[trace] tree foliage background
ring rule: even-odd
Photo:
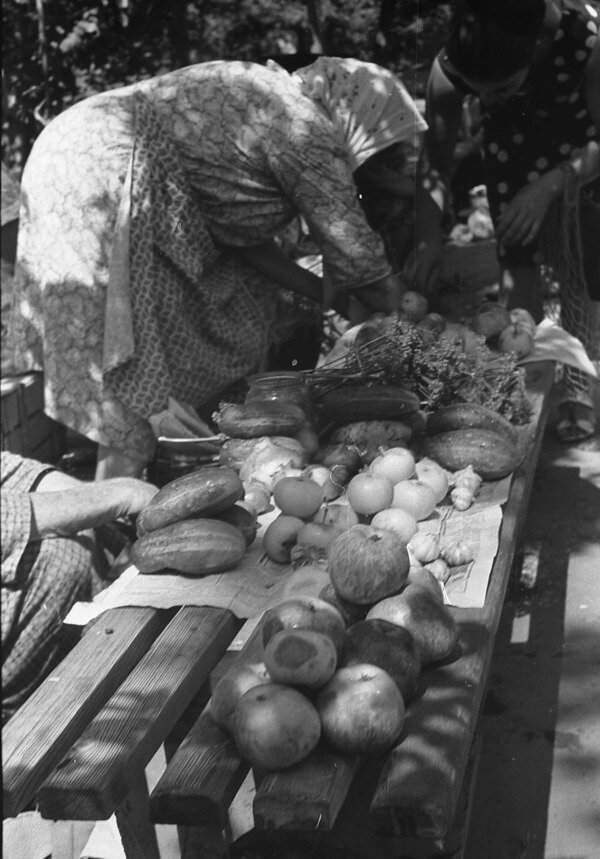
[[[89,95],[194,63],[216,59],[262,60],[267,56],[302,53],[354,56],[379,63],[399,73],[414,96],[421,96],[430,62],[443,40],[450,4],[439,0],[223,0],[2,0],[3,28],[2,82],[3,86],[2,157],[12,167],[20,171],[37,135],[48,121],[70,105]]]

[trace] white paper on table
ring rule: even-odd
[[[233,570],[200,578],[171,574],[142,574],[131,564],[119,578],[90,603],[76,603],[64,622],[82,626],[107,609],[130,606],[169,608],[185,605],[212,606],[227,609],[240,618],[247,619],[228,649],[239,650],[265,611],[289,596],[317,596],[328,579],[324,562],[318,571],[311,567],[303,581],[302,572],[272,561],[265,555],[262,543],[264,530],[280,511],[273,509],[260,517],[260,526],[256,539],[238,566]],[[465,539],[475,550],[475,560],[469,564],[453,568],[445,587],[449,604],[464,607],[480,607],[484,604],[489,578],[497,551],[502,513],[501,505],[507,501],[511,477],[492,483],[484,483],[474,505],[466,511],[458,511],[448,503],[439,505],[432,517],[419,523],[419,531],[439,535],[442,542]]]
[[[570,334],[550,319],[544,319],[537,327],[534,339],[534,346],[532,352],[520,360],[519,364],[541,361],[554,361],[572,366],[597,379],[598,374],[583,345],[579,339]]]

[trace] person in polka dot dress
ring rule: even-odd
[[[559,206],[570,182],[579,190],[578,239],[581,243],[579,292],[570,277],[561,282],[561,320],[564,328],[581,339],[593,360],[600,359],[599,304],[600,284],[600,3],[595,0],[462,0],[454,4],[449,38],[434,62],[428,84],[426,117],[428,125],[423,183],[430,197],[422,210],[413,264],[419,289],[431,291],[438,273],[442,246],[441,225],[447,178],[451,169],[464,99],[471,94],[479,97],[484,131],[484,166],[489,203],[495,226],[508,307],[527,307],[539,321],[543,314],[539,263],[552,262],[547,249],[557,244],[560,224]],[[558,433],[563,441],[576,441],[594,434],[595,423],[588,376],[566,367]]]

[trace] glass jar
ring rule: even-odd
[[[313,413],[310,390],[306,381],[302,375],[294,371],[268,371],[251,376],[248,380],[249,389],[246,398],[246,403],[268,402],[293,405],[301,408],[306,416],[307,424],[312,425]]]

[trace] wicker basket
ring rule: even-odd
[[[477,293],[488,290],[499,283],[500,275],[500,268],[497,256],[496,242],[493,238],[464,244],[449,242],[445,245],[440,279],[445,283],[460,287],[462,293]]]

